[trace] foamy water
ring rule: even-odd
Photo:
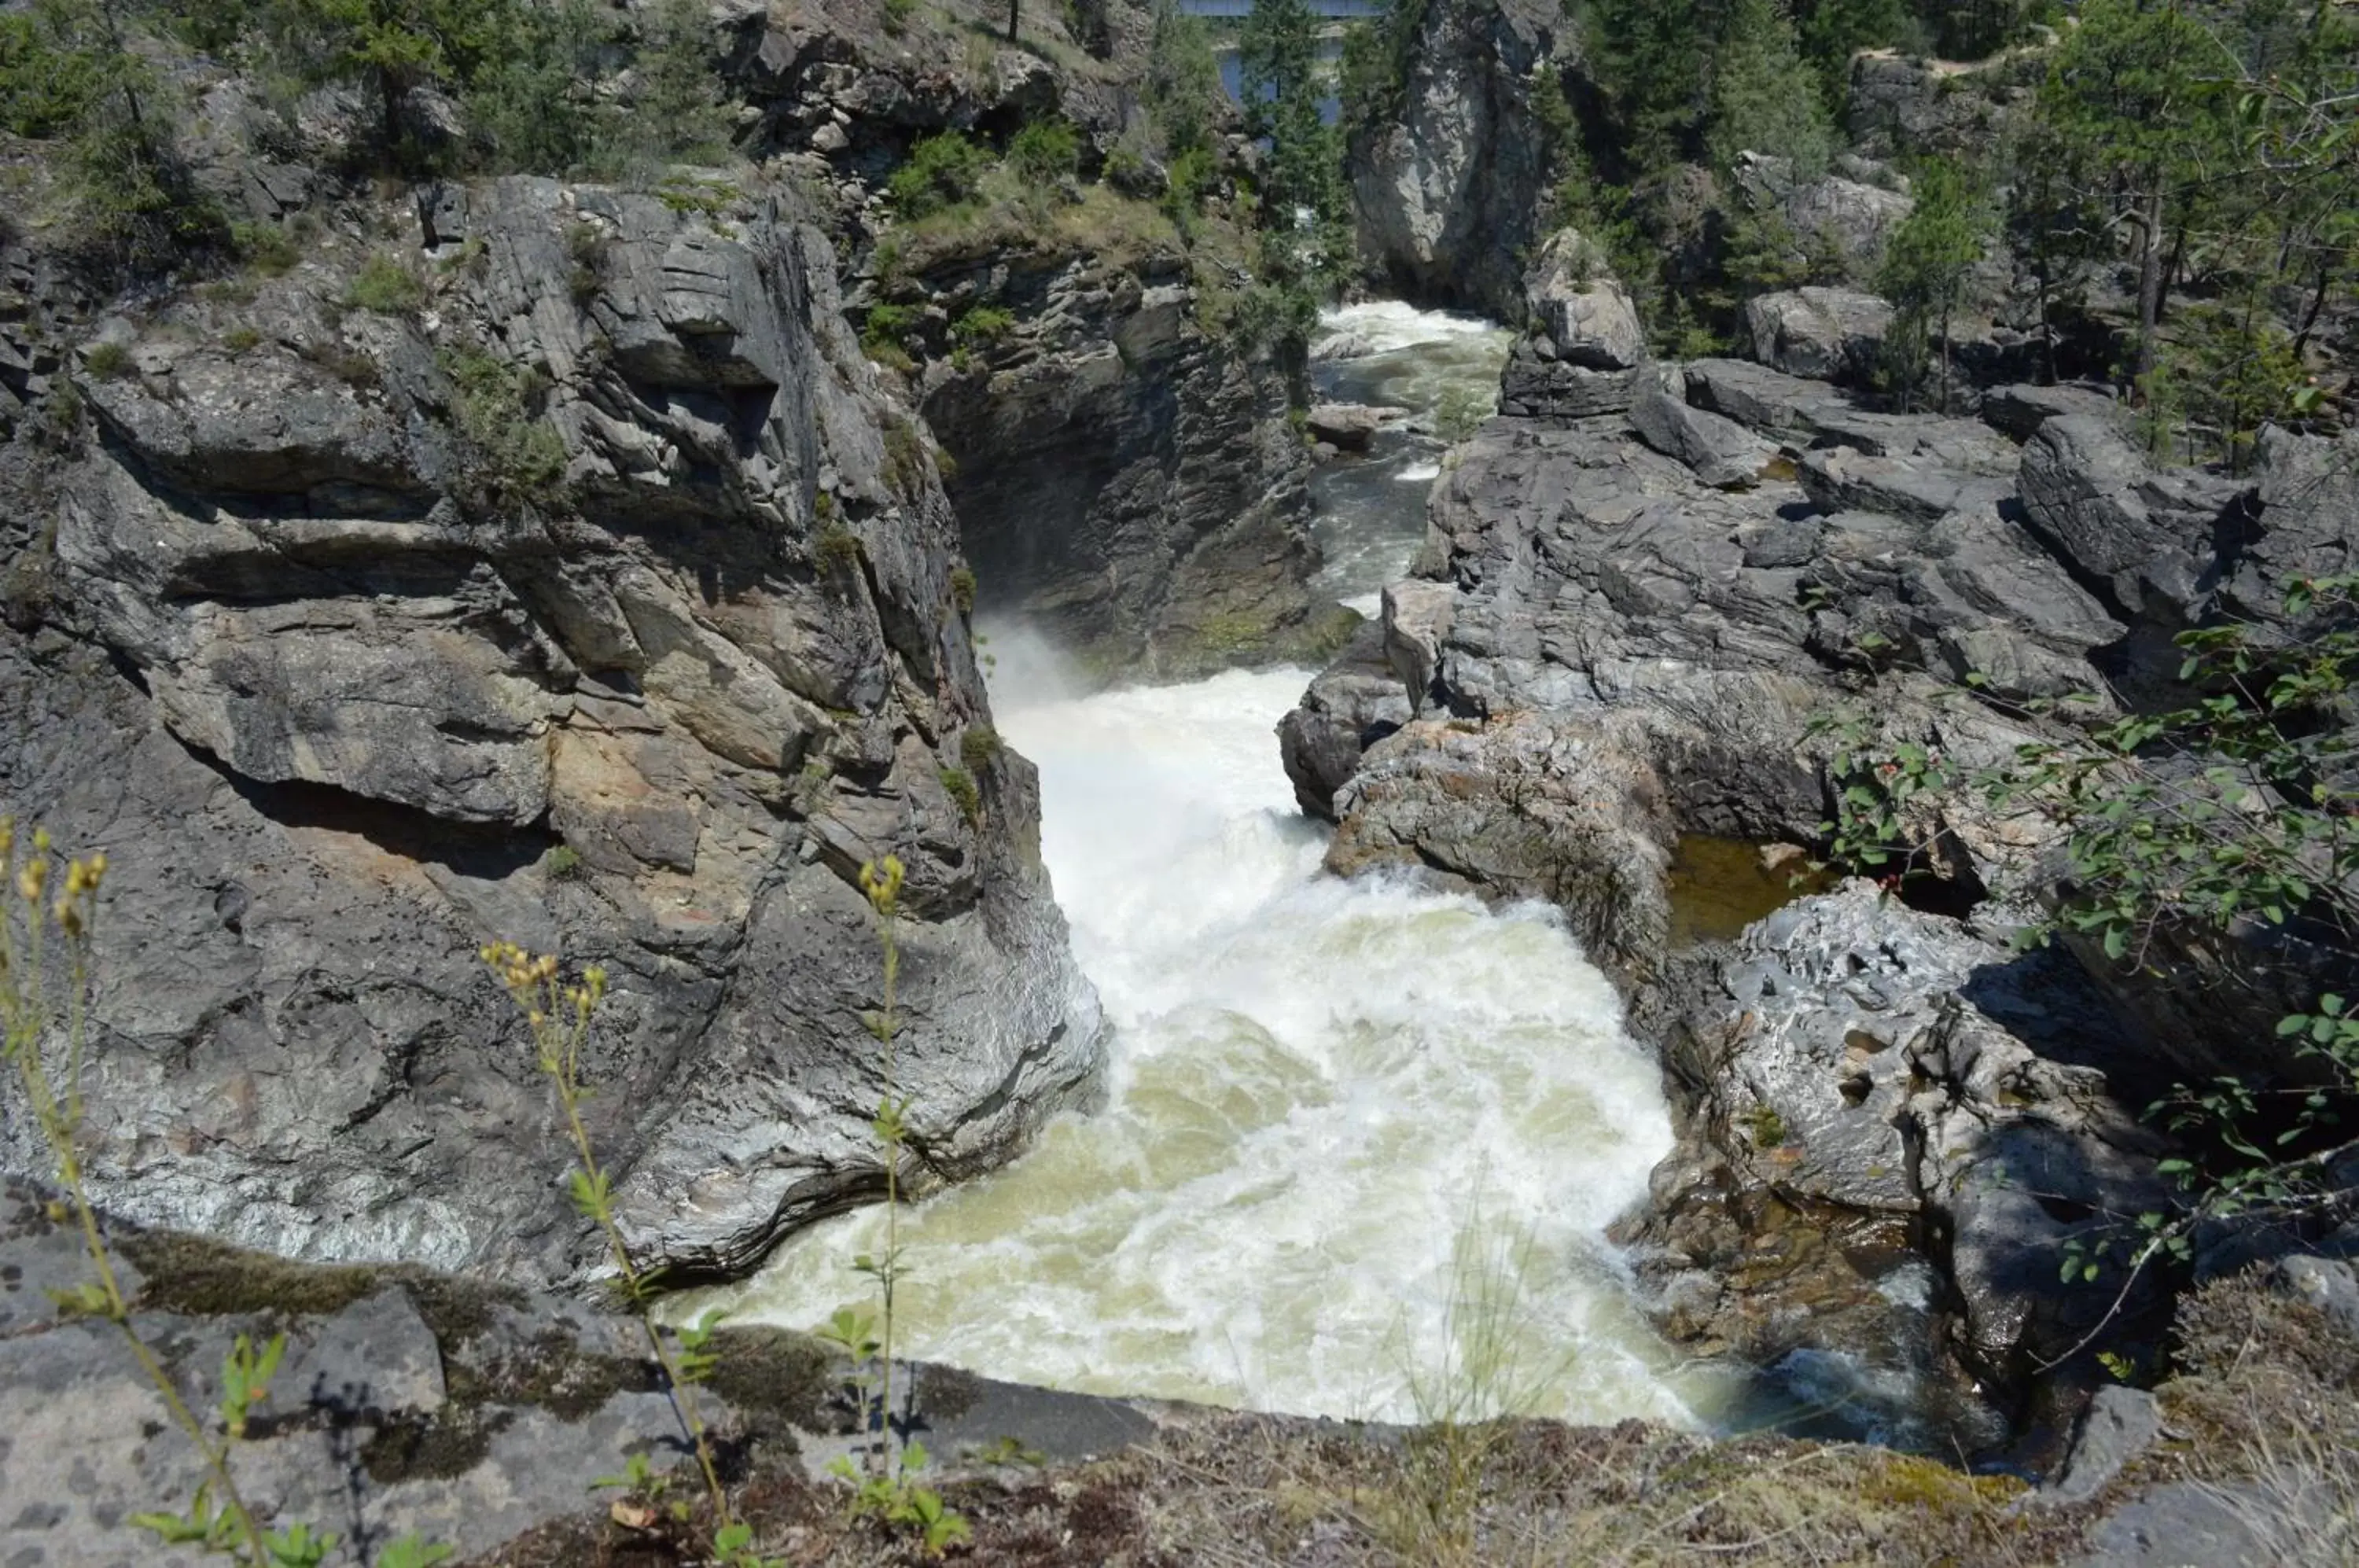
[[[995,637],[1001,733],[1041,767],[1046,857],[1082,965],[1100,989],[1114,1027],[1109,1106],[1060,1122],[1013,1168],[928,1201],[902,1222],[910,1266],[901,1337],[912,1354],[1021,1381],[1338,1416],[1406,1420],[1419,1413],[1411,1379],[1448,1358],[1451,1302],[1469,1294],[1468,1257],[1511,1256],[1523,1288],[1517,1323],[1530,1365],[1549,1367],[1541,1406],[1563,1416],[1687,1418],[1688,1407],[1658,1370],[1665,1359],[1627,1301],[1603,1227],[1638,1197],[1672,1136],[1654,1061],[1624,1035],[1615,995],[1543,906],[1500,910],[1386,880],[1342,881],[1321,874],[1323,832],[1297,813],[1270,732],[1312,672],[1286,670],[1027,703],[1019,693],[1055,690],[1018,638]],[[746,1318],[809,1328],[869,1293],[848,1259],[880,1247],[884,1216],[873,1210],[821,1225],[792,1243],[751,1283],[711,1299]]]
[[[1405,574],[1426,533],[1426,495],[1440,474],[1444,443],[1433,431],[1446,415],[1461,419],[1485,417],[1495,408],[1497,387],[1513,334],[1484,318],[1412,309],[1397,301],[1371,301],[1323,313],[1321,335],[1342,334],[1371,351],[1356,357],[1323,362],[1311,367],[1319,399],[1408,408],[1421,431],[1395,428],[1379,432],[1367,458],[1344,458],[1319,469],[1312,483],[1319,513],[1313,526],[1326,560],[1314,585],[1347,603]]]

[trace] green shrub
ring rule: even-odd
[[[119,343],[110,341],[92,343],[84,354],[85,367],[92,376],[103,380],[114,379],[126,374],[132,366],[132,357],[127,348]]]
[[[979,825],[982,812],[981,793],[973,775],[963,768],[952,766],[940,768],[939,779],[946,793],[951,797],[971,826]]]
[[[1217,178],[1217,164],[1209,149],[1195,147],[1173,158],[1168,171],[1165,207],[1168,214],[1184,235],[1192,234],[1193,223],[1205,195],[1211,191]]]
[[[917,9],[918,0],[884,0],[883,21],[886,33],[897,37],[905,32]]]
[[[1004,748],[1003,743],[995,727],[988,724],[976,724],[968,728],[962,737],[960,749],[962,760],[968,768],[977,773],[985,772],[1000,757]]]
[[[260,332],[250,326],[242,325],[229,329],[223,336],[223,346],[234,354],[242,354],[258,346],[262,340]]]
[[[952,570],[950,575],[950,585],[952,600],[962,615],[971,615],[974,607],[978,584],[976,575],[970,566],[962,564]]]
[[[1027,181],[1041,184],[1051,183],[1074,175],[1079,155],[1079,140],[1072,125],[1060,119],[1038,121],[1026,125],[1009,143],[1006,163]]]
[[[492,354],[473,348],[456,347],[442,351],[439,362],[454,387],[452,411],[457,428],[487,458],[494,479],[505,487],[538,488],[555,485],[561,477],[567,458],[562,440],[553,426],[534,415],[531,406],[537,391],[531,375],[509,365]]]
[[[830,520],[823,522],[814,536],[813,555],[821,571],[831,574],[850,573],[857,569],[862,557],[862,549],[856,536],[840,523]]]
[[[581,877],[582,865],[580,855],[571,845],[560,843],[549,850],[542,862],[543,868],[549,879],[563,881],[576,880]]]
[[[1016,321],[1014,314],[1006,309],[993,306],[977,306],[968,310],[951,328],[953,337],[962,342],[979,345],[998,343],[1013,330]]]
[[[19,14],[0,16],[0,124],[15,135],[43,140],[70,129],[80,121],[101,87],[95,65],[79,51],[56,47],[33,16]]]
[[[280,276],[291,270],[300,260],[301,251],[294,237],[282,224],[242,222],[231,224],[232,245],[242,260],[265,276]]]
[[[347,288],[344,300],[353,307],[384,315],[405,315],[414,312],[425,302],[425,283],[416,271],[395,257],[382,252],[373,254]]]
[[[917,142],[908,161],[889,179],[887,191],[897,214],[907,221],[967,202],[992,164],[988,153],[959,133],[951,130]]]

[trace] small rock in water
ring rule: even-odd
[[[1396,407],[1345,404],[1326,404],[1314,407],[1308,413],[1307,429],[1315,438],[1340,450],[1359,452],[1367,451],[1377,430],[1387,423],[1407,419],[1411,410]]]

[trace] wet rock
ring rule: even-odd
[[[2098,1388],[2081,1418],[2061,1470],[2036,1497],[2042,1502],[2069,1505],[2088,1501],[2107,1487],[2130,1463],[2152,1446],[2161,1436],[2161,1416],[2153,1394],[2115,1384]]]
[[[1333,820],[1335,792],[1356,770],[1365,749],[1409,721],[1415,712],[1387,651],[1386,627],[1377,621],[1361,626],[1343,653],[1315,680],[1300,702],[1282,718],[1277,729],[1282,761],[1301,809],[1316,817]]]
[[[2153,1164],[2159,1144],[2113,1098],[2106,1073],[2144,1073],[2147,1049],[2122,1037],[2102,996],[2051,953],[2028,961],[1948,920],[1910,910],[1858,880],[1834,892],[1804,899],[1756,924],[1701,976],[1682,1020],[1667,1034],[1668,1063],[1698,1099],[1700,1121],[1738,1182],[1854,1215],[1894,1215],[1949,1236],[1949,1277],[1962,1303],[1963,1348],[1978,1377],[2004,1381],[2031,1355],[2057,1355],[2072,1346],[2111,1304],[2058,1281],[2054,1263],[2067,1240],[2102,1229],[2104,1216],[2162,1201]],[[2113,1053],[2090,1062],[2083,1031],[2113,1034]],[[2041,1051],[2066,1051],[2080,1060],[2069,1065]]]
[[[1377,430],[1387,424],[1407,419],[1411,410],[1394,407],[1335,404],[1320,404],[1309,408],[1305,427],[1312,436],[1343,452],[1366,452]]]

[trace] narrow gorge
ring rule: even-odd
[[[29,0],[0,10],[0,694],[10,896],[0,953],[0,1556],[11,1563],[489,1564],[1805,1563],[2346,1563],[2359,1552],[2359,807],[2352,801],[2359,437],[2352,432],[2359,33],[2335,5],[1596,0]]]

